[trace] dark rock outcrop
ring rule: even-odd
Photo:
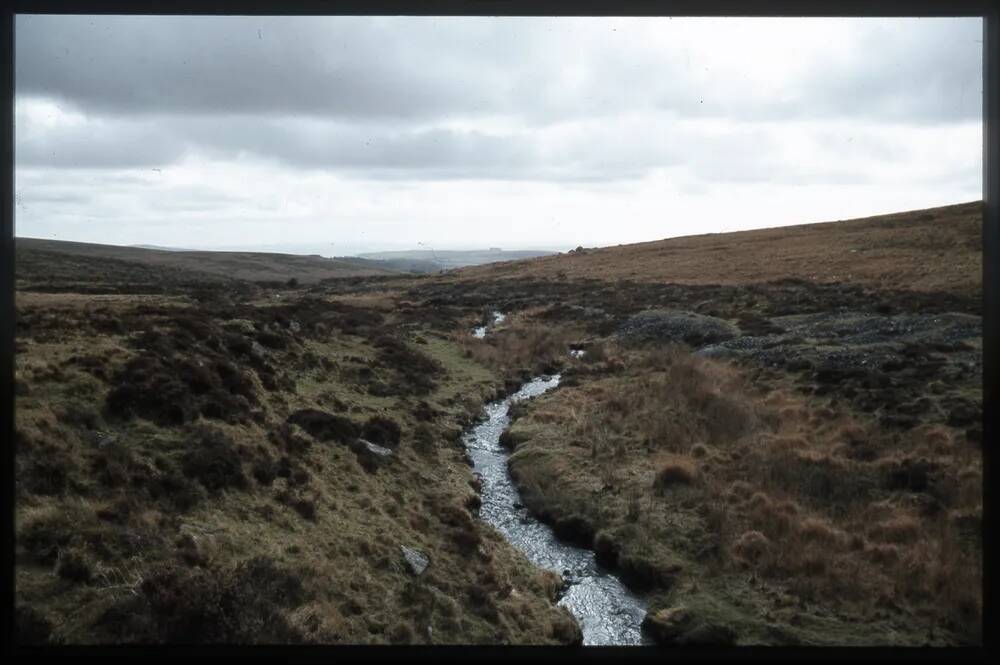
[[[716,343],[736,337],[739,331],[737,327],[723,319],[681,310],[646,310],[633,315],[623,323],[618,332],[619,338],[631,342],[681,342],[696,346]]]

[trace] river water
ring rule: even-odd
[[[485,337],[488,329],[488,325],[483,325],[475,328],[472,333],[474,337],[481,339]],[[492,325],[498,325],[504,321],[506,317],[506,315],[498,311],[493,311],[492,316],[493,318]]]
[[[592,551],[564,543],[556,538],[551,528],[532,517],[523,506],[519,493],[512,481],[507,468],[508,451],[499,443],[500,435],[510,423],[509,408],[512,403],[537,396],[558,385],[561,376],[540,376],[523,385],[519,391],[505,399],[489,403],[485,407],[487,419],[465,433],[463,440],[476,471],[482,479],[480,518],[495,527],[536,565],[559,573],[569,585],[559,602],[573,613],[581,627],[584,645],[634,645],[651,643],[639,630],[646,611],[642,601],[625,587],[613,573],[598,564]]]

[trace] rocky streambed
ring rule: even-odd
[[[481,480],[481,497],[480,518],[497,529],[534,564],[561,574],[565,584],[559,604],[565,606],[576,618],[582,630],[584,645],[636,645],[650,643],[639,629],[647,611],[641,599],[626,588],[614,574],[597,563],[593,551],[568,544],[558,539],[550,527],[534,518],[522,504],[520,495],[509,474],[507,466],[508,451],[500,444],[500,436],[510,423],[509,409],[513,403],[535,397],[557,386],[561,378],[557,375],[535,377],[509,397],[485,405],[486,419],[468,431],[463,437],[463,442]]]

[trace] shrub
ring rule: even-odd
[[[403,622],[398,622],[389,630],[388,635],[390,642],[394,644],[408,644],[413,643],[415,636],[412,628],[409,623]]]
[[[433,453],[435,449],[435,434],[432,428],[425,423],[421,422],[414,428],[413,441],[413,446],[416,451],[424,455],[428,455]]]
[[[865,553],[870,560],[877,564],[884,565],[894,564],[901,559],[900,548],[896,545],[888,544],[875,544],[869,546],[865,549]]]
[[[44,565],[51,565],[55,563],[60,553],[71,541],[82,526],[76,522],[84,516],[77,511],[50,511],[28,521],[17,529],[17,545],[25,551],[31,560]]]
[[[315,409],[303,409],[292,413],[286,421],[298,425],[319,440],[335,440],[346,443],[358,437],[360,433],[360,429],[353,421],[346,417],[331,414]]]
[[[641,590],[648,590],[656,588],[667,590],[673,586],[680,571],[680,567],[644,554],[622,549],[619,553],[617,561],[623,580],[631,587]]]
[[[302,495],[297,492],[290,492],[286,490],[281,492],[277,497],[278,501],[290,507],[298,513],[303,518],[311,521],[315,519],[317,506],[314,498]]]
[[[883,542],[901,544],[914,542],[919,539],[923,531],[921,523],[909,515],[900,515],[888,520],[882,521],[870,528],[868,532],[869,538]]]
[[[706,420],[708,434],[712,443],[728,443],[737,439],[749,431],[751,426],[751,420],[750,413],[746,406],[730,397],[723,395],[710,394],[704,397],[702,412]]]
[[[608,357],[607,349],[606,345],[602,343],[593,344],[586,349],[582,361],[587,364],[596,364],[606,361]]]
[[[59,416],[60,420],[76,428],[81,428],[91,430],[97,429],[101,422],[100,415],[97,409],[90,403],[79,400],[72,400],[66,404],[60,409]]]
[[[617,565],[618,558],[620,551],[620,546],[611,533],[607,531],[600,531],[595,536],[593,542],[593,548],[597,561],[603,565],[612,568]]]
[[[69,470],[73,464],[72,460],[64,451],[54,448],[45,458],[39,459],[38,453],[17,475],[17,479],[29,493],[48,496],[60,495],[66,490],[69,478]]]
[[[531,374],[536,369],[546,368],[551,369],[565,361],[571,338],[571,334],[561,327],[538,325],[513,325],[504,329],[496,331],[484,340],[469,339],[463,338],[462,342],[473,357],[484,364],[512,371],[521,368],[528,368]]]
[[[113,378],[113,386],[105,400],[105,410],[109,415],[126,419],[138,416],[150,419],[160,425],[178,425],[194,420],[199,414],[231,422],[241,422],[250,415],[251,405],[258,403],[255,385],[251,375],[226,360],[219,359],[212,361],[196,356],[181,357],[168,348],[162,351],[146,351],[129,361]]]
[[[223,433],[213,429],[203,428],[196,434],[197,442],[193,449],[187,452],[183,459],[183,469],[185,474],[201,483],[207,490],[214,491],[230,488],[245,488],[246,480],[237,451],[231,439]]]
[[[282,610],[303,603],[307,598],[300,575],[281,567],[269,557],[256,557],[222,570],[180,568],[172,565],[162,565],[151,572],[140,586],[141,598],[128,601],[103,617],[103,623],[114,630],[135,634],[138,642],[218,643],[285,643],[302,641],[303,634],[291,625]]]
[[[798,529],[800,536],[807,540],[816,542],[828,547],[843,545],[847,543],[848,537],[843,531],[832,526],[829,522],[815,518],[807,518],[799,524]]]
[[[431,421],[436,419],[439,413],[425,400],[421,400],[417,405],[413,412],[418,421],[425,422]]]
[[[267,454],[255,462],[252,468],[252,474],[257,481],[263,485],[271,485],[277,475],[277,465],[274,459]]]
[[[746,467],[755,466],[760,468],[760,475],[788,494],[808,500],[817,506],[836,512],[843,512],[849,507],[867,502],[877,488],[878,480],[872,468],[864,463],[845,460],[810,450],[796,450],[775,453],[767,457],[760,457],[757,453],[746,461]]]
[[[18,605],[15,611],[15,622],[16,642],[20,644],[43,644],[48,642],[52,633],[53,625],[41,612],[30,606],[24,605]]]
[[[626,520],[631,523],[634,523],[638,521],[642,513],[640,497],[638,493],[634,493],[629,497],[626,514]]]
[[[585,516],[576,514],[555,520],[553,527],[554,533],[560,538],[585,547],[589,547],[593,541],[595,528],[591,521]]]
[[[60,550],[58,557],[56,568],[57,575],[62,579],[78,583],[88,583],[92,579],[93,573],[93,568],[90,559],[81,551],[74,548]]]
[[[582,644],[583,640],[583,636],[582,631],[576,620],[567,612],[552,620],[548,634],[554,639],[561,644],[572,646],[578,646]]]
[[[397,378],[388,386],[394,394],[407,395],[405,394],[426,395],[436,388],[436,378],[444,373],[444,368],[437,360],[411,347],[398,338],[384,335],[375,339],[374,344],[378,350],[377,357],[378,363],[393,370]]]
[[[312,441],[303,431],[299,426],[286,422],[268,427],[268,439],[273,443],[283,448],[290,453],[295,454],[300,454],[304,452],[312,445]]]
[[[365,439],[371,442],[384,447],[394,448],[399,445],[401,431],[399,425],[393,420],[384,416],[373,416],[366,423],[363,428],[361,436]]]
[[[735,555],[746,563],[757,564],[763,561],[766,556],[770,553],[771,547],[771,541],[759,531],[752,530],[743,532],[733,545],[733,551]]]
[[[105,405],[109,414],[127,419],[136,416],[146,417],[161,425],[176,425],[192,420],[196,411],[192,390],[180,380],[159,357],[148,355],[142,355],[129,361],[123,369],[115,375],[116,386],[107,394]]]
[[[270,331],[265,330],[257,332],[256,339],[263,345],[271,349],[284,349],[288,348],[289,342],[288,336],[283,334],[277,333]]]
[[[792,502],[775,503],[770,497],[763,493],[757,492],[751,496],[748,502],[748,507],[751,512],[749,521],[766,535],[773,537],[784,536],[790,532],[795,521],[798,510],[798,506]]]
[[[202,486],[181,474],[178,470],[171,468],[149,479],[147,487],[151,497],[155,499],[163,497],[167,499],[173,507],[182,512],[188,511],[202,501],[206,494]]]
[[[900,459],[892,459],[884,461],[881,465],[883,472],[883,488],[891,490],[898,490],[914,492],[922,492],[929,491],[933,483],[937,465],[925,458],[916,459],[907,457]]]

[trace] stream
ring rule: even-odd
[[[507,316],[498,311],[493,311],[492,314],[493,319],[492,324],[485,324],[474,328],[472,333],[474,337],[481,339],[485,337],[488,329],[489,325],[498,325],[504,321]]]
[[[568,609],[576,618],[582,630],[584,645],[635,645],[652,643],[639,631],[646,609],[641,600],[624,586],[614,574],[598,564],[592,551],[567,544],[556,538],[551,528],[531,516],[522,504],[520,495],[509,474],[507,467],[508,452],[499,442],[500,435],[510,423],[509,410],[512,403],[532,398],[558,386],[560,375],[537,377],[523,385],[518,392],[504,399],[485,404],[487,419],[464,434],[463,441],[476,471],[482,479],[480,518],[497,529],[534,564],[561,574],[568,586],[558,603]]]

